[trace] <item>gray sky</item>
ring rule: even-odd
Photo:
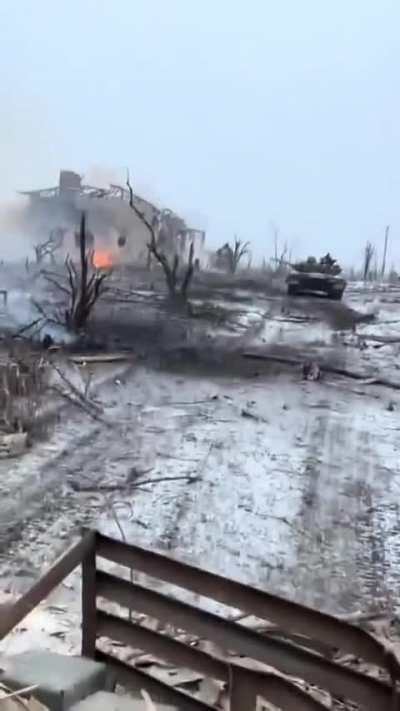
[[[218,245],[236,233],[251,241],[256,256],[273,254],[271,223],[275,223],[298,256],[332,250],[349,263],[359,261],[365,239],[382,242],[385,223],[392,225],[389,261],[400,263],[399,122],[400,6],[398,0],[147,0],[21,0],[15,3],[3,0],[0,4],[0,104],[2,135],[0,193],[7,198],[14,190],[56,184],[60,167],[119,177],[128,164],[137,190],[175,209],[197,226],[207,228],[210,243]]]

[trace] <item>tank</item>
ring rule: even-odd
[[[317,272],[300,272],[296,271],[289,274],[286,279],[288,295],[292,296],[301,295],[307,295],[324,296],[330,299],[337,300],[341,300],[347,284],[344,278],[335,275],[325,274]]]

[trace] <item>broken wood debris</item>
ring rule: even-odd
[[[218,399],[218,396],[214,395],[208,398],[204,399],[197,400],[191,401],[169,401],[165,403],[163,403],[167,406],[183,406],[190,405],[207,404]]]
[[[157,451],[156,453],[159,457],[167,459],[171,459],[180,461],[191,462],[200,462],[201,460],[197,458],[183,457],[162,452]]]
[[[132,355],[131,353],[107,353],[74,355],[70,356],[69,360],[74,363],[80,365],[95,363],[110,363],[124,361],[129,360]]]
[[[97,412],[101,412],[101,407],[97,404],[88,398],[85,394],[80,391],[78,387],[74,385],[70,379],[66,376],[60,368],[53,363],[52,365],[53,369],[58,375],[63,382],[67,387],[80,402],[82,402],[89,407],[97,411]]]
[[[83,401],[74,397],[74,396],[67,392],[56,386],[51,386],[50,389],[51,390],[64,399],[75,406],[83,410],[87,414],[94,419],[103,423],[106,424],[104,420],[100,416],[97,412],[96,412],[88,405]]]
[[[129,520],[133,523],[147,530],[148,528],[149,530],[150,526],[144,522],[139,519],[133,518]]]
[[[241,416],[245,418],[251,419],[257,422],[259,422],[268,423],[267,419],[253,413],[250,410],[246,409],[242,409],[241,412]]]
[[[279,316],[274,318],[275,321],[280,322],[296,323],[300,324],[307,323],[318,322],[319,319],[317,317],[307,316],[292,316],[288,315],[286,316]]]
[[[83,410],[94,419],[99,421],[112,427],[111,423],[106,422],[101,416],[103,412],[102,408],[96,403],[88,397],[88,390],[90,385],[90,381],[87,382],[85,386],[84,393],[80,391],[63,372],[60,368],[53,363],[52,365],[53,369],[58,375],[64,385],[66,386],[66,390],[56,384],[52,385],[49,389],[55,392],[64,399]]]
[[[90,484],[83,484],[76,482],[70,482],[71,488],[78,492],[107,491],[109,492],[122,490],[127,488],[132,489],[140,488],[142,486],[156,483],[170,481],[185,480],[190,484],[197,482],[201,478],[196,475],[180,475],[177,476],[153,478],[136,481],[126,481],[116,484],[100,484],[96,483]]]
[[[157,478],[138,481],[136,485],[144,485],[162,482],[166,481],[187,480],[189,484],[197,482],[201,478],[197,475],[179,475],[181,476],[163,477]]]
[[[32,329],[36,326],[38,326],[43,323],[44,317],[40,316],[28,324],[27,324],[18,330],[13,336],[14,340],[16,338],[22,337],[23,334]]]
[[[32,696],[25,698],[26,695],[36,690],[38,685],[37,684],[15,691],[9,689],[1,683],[0,688],[0,707],[2,711],[49,711],[48,707],[44,705]]]
[[[366,379],[366,374],[322,363],[318,365],[322,373],[328,373],[350,378],[354,380],[363,381],[363,384],[374,384],[398,390],[400,390],[400,382],[396,382],[377,376],[371,379]],[[296,358],[250,352],[245,352],[241,356],[246,359],[255,360],[278,363],[293,366],[303,366],[303,360]]]

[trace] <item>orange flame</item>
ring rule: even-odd
[[[93,254],[93,263],[94,267],[99,269],[104,268],[111,268],[114,262],[112,252],[105,250],[95,250]]]

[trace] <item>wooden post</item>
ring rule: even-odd
[[[92,544],[88,553],[82,561],[82,646],[81,650],[82,656],[94,659],[96,650],[96,531],[88,531],[85,535],[92,536]]]
[[[230,678],[229,691],[230,711],[252,711],[256,709],[257,703],[257,693],[252,687],[246,674],[241,673],[240,669],[230,666],[229,673]]]

